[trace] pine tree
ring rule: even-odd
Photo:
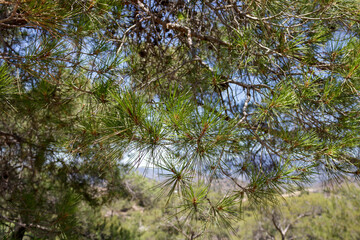
[[[1,99],[6,99],[5,111],[1,116],[1,137],[26,147],[24,152],[17,150],[11,164],[8,158],[2,157],[2,172],[7,172],[5,166],[13,168],[12,173],[27,186],[39,182],[46,184],[57,182],[49,188],[42,187],[44,195],[31,193],[45,202],[52,198],[47,195],[71,189],[73,195],[80,194],[91,200],[93,196],[88,191],[101,183],[111,189],[118,188],[119,164],[130,160],[134,166],[144,163],[163,169],[165,180],[161,185],[169,204],[181,200],[178,213],[185,216],[186,221],[201,219],[206,223],[204,227],[214,224],[231,228],[231,220],[241,216],[239,209],[244,198],[253,204],[262,205],[275,202],[284,191],[291,191],[319,179],[339,181],[349,177],[359,178],[360,110],[359,49],[359,3],[355,1],[330,0],[316,1],[127,1],[38,1],[32,0],[1,4],[0,13],[2,79],[0,83]],[[209,198],[209,190],[218,179],[228,179],[235,187],[217,202]],[[18,226],[32,226],[15,217],[19,215],[16,211],[4,210],[3,218],[9,218]],[[23,193],[20,182],[9,188],[17,195]],[[89,176],[100,181],[96,184],[89,180]],[[53,172],[54,179],[47,176],[47,171]],[[33,209],[34,205],[27,203],[26,208]],[[14,84],[8,88],[9,77]],[[4,147],[6,155],[11,151]],[[187,234],[192,238],[199,235]],[[5,198],[0,201],[11,202]]]

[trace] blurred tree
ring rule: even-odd
[[[360,237],[360,232],[357,227],[360,220],[356,213],[359,211],[359,205],[354,197],[359,195],[359,187],[353,184],[347,185],[342,186],[327,192],[320,192],[314,193],[304,192],[297,196],[289,196],[286,203],[259,211],[257,217],[250,216],[246,216],[238,228],[239,230],[238,235],[240,239],[335,239],[356,239]],[[245,212],[250,211],[247,208]]]
[[[101,28],[104,15],[110,9],[105,0],[94,9],[91,1],[16,1],[0,1],[0,172],[0,222],[1,226],[0,239],[21,239],[26,235],[48,238],[54,238],[55,236],[76,238],[79,228],[76,223],[77,206],[83,199],[94,205],[101,204],[115,194],[127,192],[121,182],[121,169],[119,164],[105,159],[98,163],[93,156],[87,155],[71,154],[69,140],[76,136],[72,134],[75,124],[80,124],[80,111],[92,111],[94,105],[89,98],[97,95],[86,89],[92,86],[99,86],[93,79],[105,78],[113,74],[110,69],[113,64],[119,60],[115,56],[112,60],[101,57],[110,50],[103,46]],[[93,146],[94,154],[101,146]],[[120,6],[115,2],[112,7]]]

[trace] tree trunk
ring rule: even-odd
[[[10,239],[13,240],[22,240],[25,234],[26,228],[22,226],[16,225],[18,226],[15,226],[14,232],[12,234]]]

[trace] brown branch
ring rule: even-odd
[[[244,121],[245,121],[248,115],[247,110],[248,105],[251,99],[250,89],[251,88],[247,87],[247,97],[244,104],[243,109],[243,117],[240,119],[236,125],[237,126],[238,126]]]
[[[19,1],[18,1],[14,4],[14,8],[12,12],[9,17],[5,18],[6,19],[2,19],[1,18],[0,23],[3,23],[11,20],[15,17],[16,13],[17,10],[19,5]],[[0,3],[3,3],[1,0]],[[8,4],[8,2],[3,2],[6,3]]]
[[[276,229],[281,235],[281,239],[284,240],[285,240],[286,231],[284,232],[282,228],[280,227],[282,226],[279,226],[275,218],[275,213],[273,210],[271,219],[273,224]]]
[[[174,30],[178,32],[180,32],[186,35],[188,39],[188,43],[192,36],[198,39],[210,42],[214,42],[227,47],[231,47],[231,44],[226,42],[222,40],[211,36],[205,35],[200,34],[189,28],[180,24],[167,22],[156,16],[151,12],[149,8],[147,8],[140,0],[136,0],[138,1],[134,2],[135,7],[139,8],[142,10],[152,18],[154,22],[162,25],[165,29]]]
[[[26,228],[34,228],[49,232],[58,233],[60,233],[60,231],[46,227],[40,225],[34,224],[27,224],[21,223],[19,222],[2,215],[0,215],[0,218],[8,222],[10,222],[18,226],[20,226]]]

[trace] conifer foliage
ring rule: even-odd
[[[360,172],[359,146],[360,142],[360,54],[359,1],[331,0],[307,1],[264,0],[238,1],[173,1],[157,0],[145,1],[78,0],[68,1],[16,0],[0,2],[0,173],[0,221],[4,234],[20,240],[27,232],[40,236],[74,236],[76,231],[75,214],[79,201],[84,200],[97,204],[104,203],[117,193],[127,193],[121,179],[125,163],[129,162],[134,166],[145,164],[161,169],[165,180],[159,185],[168,199],[166,207],[179,202],[177,213],[188,219],[206,219],[204,229],[212,223],[232,229],[230,220],[241,216],[241,202],[246,198],[250,203],[261,205],[277,201],[277,196],[320,178],[327,180],[340,180],[347,177],[358,177]],[[216,202],[207,195],[216,179],[228,179],[235,187]]]

